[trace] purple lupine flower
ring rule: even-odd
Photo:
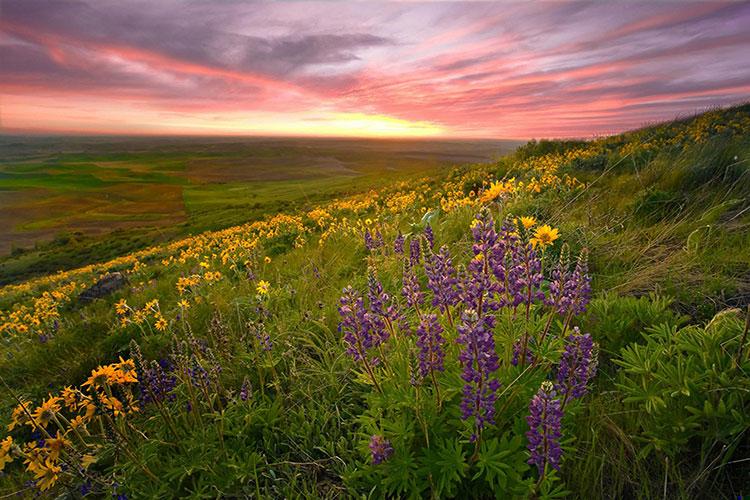
[[[488,210],[484,209],[476,216],[471,226],[474,242],[472,249],[474,256],[467,266],[465,273],[461,273],[459,281],[459,297],[467,307],[475,310],[480,317],[488,310],[496,310],[500,305],[495,296],[498,288],[491,278],[489,258],[493,254],[493,249],[497,243],[497,235],[494,229],[494,223]]]
[[[375,232],[374,245],[375,243],[376,248],[381,248],[385,246],[384,238],[380,230],[376,229]]]
[[[417,309],[424,301],[424,294],[421,290],[420,284],[416,275],[414,268],[405,263],[404,267],[402,285],[402,294],[405,299],[408,306]]]
[[[428,287],[433,291],[433,306],[437,306],[441,312],[445,312],[448,307],[455,305],[458,301],[458,296],[456,272],[454,267],[447,247],[443,245],[437,254],[432,254],[429,258],[425,257],[425,269],[428,280]]]
[[[247,377],[245,377],[239,393],[240,400],[244,402],[247,401],[250,396],[250,393],[252,390],[251,384]]]
[[[556,390],[565,396],[565,401],[571,398],[579,398],[585,395],[587,391],[587,385],[596,372],[597,365],[594,355],[594,343],[590,334],[581,335],[576,326],[573,334],[569,335],[566,340],[566,345],[558,367]]]
[[[365,308],[363,299],[356,290],[349,286],[343,290],[343,294],[340,300],[339,313],[341,317],[341,321],[339,324],[339,332],[343,333],[344,339],[347,346],[347,353],[351,355],[356,361],[360,361],[366,358],[368,350],[376,345],[377,340],[373,338],[371,330],[372,328],[368,312]]]
[[[264,323],[260,323],[258,327],[255,330],[255,336],[259,344],[259,347],[264,351],[271,351],[273,347],[273,343],[270,337],[265,328]]]
[[[370,440],[369,447],[371,454],[372,464],[377,465],[389,459],[392,455],[394,451],[390,441],[379,435],[373,435]]]
[[[365,248],[369,251],[373,251],[375,248],[375,243],[373,240],[372,235],[369,229],[369,228],[364,230],[364,240]]]
[[[420,348],[419,355],[419,372],[421,377],[425,377],[432,372],[437,371],[443,372],[444,368],[443,364],[444,360],[444,346],[445,340],[442,335],[443,329],[438,320],[437,315],[433,314],[428,314],[423,317],[417,330],[417,336],[416,345]]]
[[[430,225],[431,224],[427,224],[425,228],[423,233],[428,244],[430,249],[434,248],[434,233]]]
[[[520,271],[516,278],[517,288],[516,296],[519,298],[514,305],[523,304],[529,306],[536,301],[544,301],[545,295],[541,288],[542,280],[543,282],[541,255],[530,243],[523,243],[518,250],[514,251],[514,259]]]
[[[394,241],[394,252],[397,254],[403,255],[404,251],[404,244],[405,238],[403,234],[399,231],[399,233]]]
[[[518,366],[522,356],[523,343],[523,339],[517,339],[513,344],[513,354],[511,362],[512,366]],[[533,339],[529,339],[528,344],[526,349],[525,362],[524,364],[529,364],[533,363],[535,359],[532,348],[533,343]]]
[[[203,386],[204,387],[209,384],[209,375],[205,368],[201,364],[197,357],[193,355],[191,358],[191,366],[188,370],[188,375],[190,383],[194,386],[199,387]]]
[[[83,497],[87,496],[92,490],[92,483],[88,480],[87,480],[81,484],[79,488],[80,495]]]
[[[500,386],[499,380],[492,378],[492,374],[499,368],[492,328],[494,317],[489,315],[480,318],[476,311],[469,309],[462,314],[462,321],[458,328],[458,334],[457,342],[463,346],[459,359],[463,367],[462,378],[465,382],[461,406],[462,418],[466,421],[470,416],[475,416],[475,428],[480,433],[485,423],[494,424],[496,392]],[[472,438],[476,439],[476,433]]]
[[[140,398],[142,405],[144,405],[152,402],[173,401],[176,395],[172,394],[177,382],[177,378],[174,373],[174,365],[164,358],[158,362],[152,361],[149,367],[144,367],[138,377],[140,388]]]
[[[374,270],[370,269],[368,273],[368,297],[370,314],[369,317],[373,332],[379,339],[378,344],[387,341],[394,327],[399,321],[400,314],[389,294],[384,291],[382,284],[376,277]]]
[[[562,418],[563,414],[560,401],[556,396],[553,385],[550,381],[544,381],[536,395],[532,399],[529,406],[529,415],[526,419],[530,429],[526,434],[528,441],[528,448],[531,454],[528,463],[537,466],[540,475],[544,475],[547,464],[558,471],[562,452],[560,444]]]
[[[421,257],[421,247],[418,238],[411,238],[409,248],[410,253],[409,256],[409,263],[412,267],[420,263]]]

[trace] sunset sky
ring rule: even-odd
[[[267,3],[158,0],[139,1],[121,0],[0,0],[0,124],[5,132],[371,136],[427,136],[505,138],[586,136],[611,133],[719,105],[750,101],[750,3],[557,2],[545,3],[479,2],[281,2]]]

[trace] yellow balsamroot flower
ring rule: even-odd
[[[270,264],[271,262],[271,258],[268,256],[267,255],[264,259],[264,261],[266,264]]]
[[[119,363],[112,364],[105,366],[101,366],[92,371],[91,375],[88,380],[82,386],[102,387],[107,385],[133,383],[137,383],[137,377],[133,360],[130,359],[126,360],[121,359]]]
[[[55,438],[49,438],[45,440],[45,445],[49,450],[49,457],[54,460],[58,459],[62,449],[71,445],[72,443],[68,440],[58,430]]]
[[[261,280],[256,287],[256,292],[260,295],[267,295],[269,291],[270,286],[269,282],[265,281],[266,280]]]
[[[178,301],[177,305],[183,309],[189,309],[190,307],[190,303],[185,299],[181,299],[183,300]]]
[[[46,427],[56,412],[59,412],[61,408],[60,402],[62,398],[55,396],[43,401],[42,405],[37,408],[32,415],[35,423],[42,427]]]
[[[76,390],[69,386],[66,386],[61,393],[61,397],[62,397],[66,407],[72,410],[76,407],[78,400],[78,394]]]
[[[155,328],[160,331],[165,331],[167,328],[168,324],[165,318],[160,314],[156,315],[157,320],[155,324]]]
[[[21,400],[21,404],[18,405],[13,411],[11,415],[11,421],[7,427],[8,431],[12,431],[15,427],[23,425],[29,422],[29,414],[31,414],[31,403]]]
[[[13,440],[11,436],[7,436],[4,440],[0,441],[0,472],[4,469],[5,465],[13,461],[13,459],[10,455],[10,451],[13,444]]]
[[[123,298],[115,304],[116,313],[119,315],[125,315],[128,309],[128,305],[125,299]]]
[[[521,218],[520,216],[520,221],[524,228],[528,230],[529,229],[536,225],[537,221],[536,220],[533,216],[522,216]]]
[[[559,236],[559,232],[557,228],[552,228],[548,225],[543,225],[536,230],[533,237],[530,241],[534,247],[538,246],[543,249],[547,246],[551,245]]]
[[[62,469],[54,463],[52,459],[47,459],[44,464],[38,464],[36,468],[36,472],[35,476],[37,480],[38,487],[43,491],[45,491],[53,486],[58,481],[58,475]]]

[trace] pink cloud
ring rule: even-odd
[[[750,50],[750,3],[687,3],[680,6],[644,3],[596,4],[581,2],[538,4],[481,3],[379,4],[304,3],[305,15],[300,15],[300,3],[276,4],[178,4],[160,3],[158,7],[124,2],[6,0],[0,27],[0,92],[12,101],[12,112],[3,111],[4,128],[62,132],[80,127],[81,116],[87,116],[86,131],[150,131],[161,115],[175,120],[168,128],[176,134],[217,122],[236,128],[244,115],[255,120],[266,120],[272,130],[293,130],[297,124],[341,122],[341,116],[375,116],[427,125],[447,136],[518,137],[561,135],[578,136],[617,131],[713,105],[725,105],[747,100],[750,78],[746,55]],[[82,108],[50,107],[54,96],[61,96]],[[97,113],[80,112],[96,106]]]

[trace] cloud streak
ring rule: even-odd
[[[347,116],[358,134],[367,134],[371,122],[373,135],[408,135],[411,122],[413,134],[477,137],[585,136],[613,132],[709,107],[746,101],[750,95],[750,67],[745,63],[750,49],[750,3],[633,3],[554,2],[550,3],[473,2],[403,3],[283,2],[257,3],[166,0],[161,2],[92,0],[1,0],[0,7],[0,123],[4,130],[100,133],[166,133],[345,134]]]

